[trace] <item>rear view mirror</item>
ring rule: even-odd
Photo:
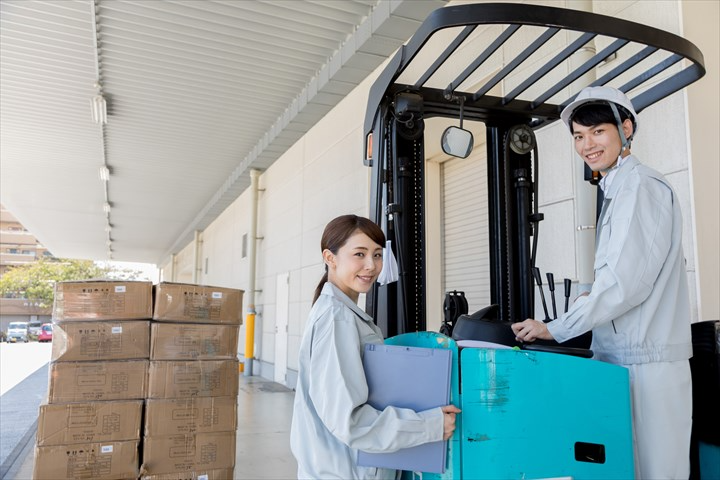
[[[441,139],[442,149],[446,154],[461,158],[467,158],[472,150],[474,141],[473,135],[470,131],[454,126],[449,126],[444,132]]]

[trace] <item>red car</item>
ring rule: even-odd
[[[38,342],[52,342],[52,337],[53,327],[51,323],[46,323],[41,326],[40,332],[38,336]]]

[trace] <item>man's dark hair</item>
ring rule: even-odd
[[[588,127],[605,123],[616,125],[617,122],[611,108],[606,102],[596,103],[585,103],[576,109],[572,114],[570,118],[570,129],[572,133],[572,122]],[[622,122],[630,118],[635,129],[635,124],[632,118],[625,108],[616,104]]]

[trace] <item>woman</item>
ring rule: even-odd
[[[455,415],[459,410],[451,405],[420,412],[392,407],[379,411],[367,404],[368,392],[361,357],[365,343],[382,344],[383,339],[380,329],[373,323],[372,318],[357,306],[359,295],[369,291],[382,269],[382,245],[386,244],[382,230],[370,220],[353,215],[345,215],[332,220],[326,227],[321,240],[321,249],[326,271],[317,288],[299,352],[299,370],[291,432],[291,447],[298,464],[298,478],[379,479],[394,479],[397,471],[357,466],[357,450],[372,452],[390,452],[429,442],[450,439],[455,428]]]

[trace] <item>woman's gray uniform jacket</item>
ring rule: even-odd
[[[443,431],[443,415],[440,408],[417,413],[411,410],[389,407],[380,412],[367,404],[368,392],[361,356],[366,343],[383,344],[382,334],[371,318],[334,285],[328,282],[311,310],[299,351],[299,369],[291,431],[291,449],[298,462],[298,478],[324,479],[328,478],[345,479],[395,478],[395,471],[356,466],[357,451],[388,452],[442,439]]]

